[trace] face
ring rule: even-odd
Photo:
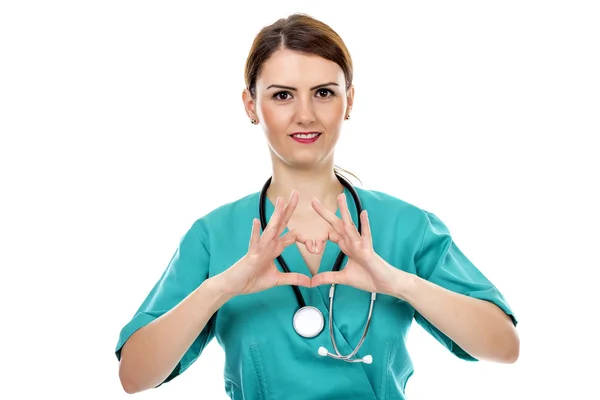
[[[353,87],[346,90],[344,72],[336,63],[317,56],[304,54],[287,50],[278,50],[263,64],[261,72],[256,81],[256,98],[252,99],[248,90],[244,91],[243,99],[248,116],[257,120],[265,132],[274,162],[283,163],[291,167],[304,169],[326,163],[333,164],[333,151],[338,139],[345,116],[349,115],[353,100]],[[316,140],[311,138],[316,133]]]

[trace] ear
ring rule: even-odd
[[[244,106],[247,116],[251,119],[258,121],[258,117],[256,111],[256,103],[254,99],[253,100],[249,90],[248,89],[244,89],[242,94],[242,98]]]
[[[351,84],[346,93],[347,99],[347,106],[345,116],[350,116],[352,110],[354,99],[354,86],[352,85]]]

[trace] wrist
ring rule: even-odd
[[[415,275],[405,271],[398,269],[394,269],[393,277],[391,280],[392,282],[391,295],[401,300],[405,301],[410,302],[413,296],[417,289],[419,277]]]
[[[203,287],[210,292],[212,298],[216,300],[220,306],[224,304],[236,295],[227,291],[227,284],[225,276],[221,273],[205,280],[200,286]]]

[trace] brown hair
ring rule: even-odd
[[[290,50],[308,54],[312,54],[337,63],[344,73],[346,81],[346,90],[352,85],[353,73],[353,66],[350,54],[341,37],[328,25],[316,19],[305,14],[295,13],[286,18],[282,18],[270,25],[263,28],[255,37],[245,64],[245,83],[253,99],[256,93],[256,81],[261,71],[262,66],[276,50],[285,48]],[[336,173],[343,171],[353,176],[360,181],[356,175],[338,166],[333,166]]]

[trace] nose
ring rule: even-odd
[[[315,110],[314,109],[314,105],[310,96],[303,97],[297,102],[296,117],[296,123],[304,125],[308,125],[312,123],[316,120]]]

